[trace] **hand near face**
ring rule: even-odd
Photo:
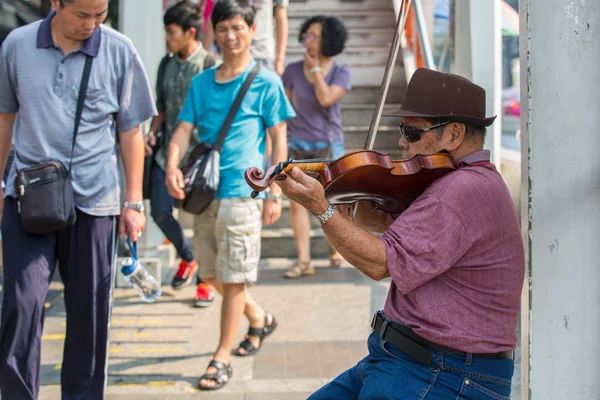
[[[326,200],[323,186],[315,179],[307,175],[296,166],[288,174],[287,179],[275,182],[281,187],[284,194],[290,199],[295,201],[304,207],[310,212],[315,215],[319,215],[325,212],[329,206],[329,202]]]
[[[318,56],[314,55],[312,55],[308,52],[306,52],[304,56],[304,61],[306,66],[310,69],[321,66],[319,64],[319,60]]]

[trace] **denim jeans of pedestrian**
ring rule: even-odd
[[[343,373],[309,397],[309,400],[340,399],[348,400],[352,399],[369,400],[383,399],[416,400],[508,400],[511,392],[511,382],[514,370],[514,360],[472,359],[470,365],[467,359],[463,357],[432,351],[434,359],[430,364],[420,364],[411,357],[397,349],[389,343],[381,343],[379,335],[372,333],[368,340],[368,355],[355,366]]]
[[[172,216],[175,200],[168,194],[165,183],[165,172],[157,163],[153,163],[151,173],[151,189],[150,196],[151,216],[166,237],[174,246],[178,254],[183,260],[188,261],[194,260],[193,248],[190,239],[186,238],[182,228],[178,221]]]

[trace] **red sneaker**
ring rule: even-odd
[[[174,277],[171,285],[174,290],[180,290],[188,286],[191,282],[194,276],[195,271],[199,268],[195,260],[189,261],[182,260],[180,264],[177,272]]]
[[[194,300],[194,307],[207,307],[213,302],[214,298],[213,289],[211,285],[203,282],[198,284],[196,294]]]

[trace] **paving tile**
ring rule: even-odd
[[[250,393],[245,396],[244,400],[305,400],[313,393],[310,392],[306,393]]]
[[[132,394],[122,395],[110,395],[110,394],[105,396],[104,400],[165,400],[170,397],[167,395],[156,395],[142,394],[136,395]]]
[[[168,400],[199,400],[197,399],[206,400],[244,400],[244,393],[229,393],[205,392],[197,394],[191,395],[172,395],[165,399]],[[130,399],[123,398],[123,400],[128,400]]]
[[[287,343],[270,343],[262,346],[259,352],[254,357],[253,370],[252,379],[282,379],[287,377]]]
[[[348,343],[350,354],[351,361],[353,362],[353,365],[357,363],[361,360],[368,355],[367,338],[362,341],[353,341]]]
[[[287,345],[287,377],[290,378],[302,379],[309,378],[319,378],[318,355],[318,342],[289,342]]]
[[[319,371],[319,376],[323,378],[333,378],[353,365],[351,360],[349,342],[318,342],[319,355],[318,353],[319,359],[318,365]]]

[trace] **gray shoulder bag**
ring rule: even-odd
[[[61,163],[57,161],[50,161],[33,167],[17,170],[14,182],[18,203],[18,209],[24,231],[30,234],[45,235],[58,231],[74,224],[76,220],[76,212],[72,185],[71,172],[75,142],[80,122],[92,64],[94,57],[86,56],[84,70],[78,96],[71,153],[68,169]]]

